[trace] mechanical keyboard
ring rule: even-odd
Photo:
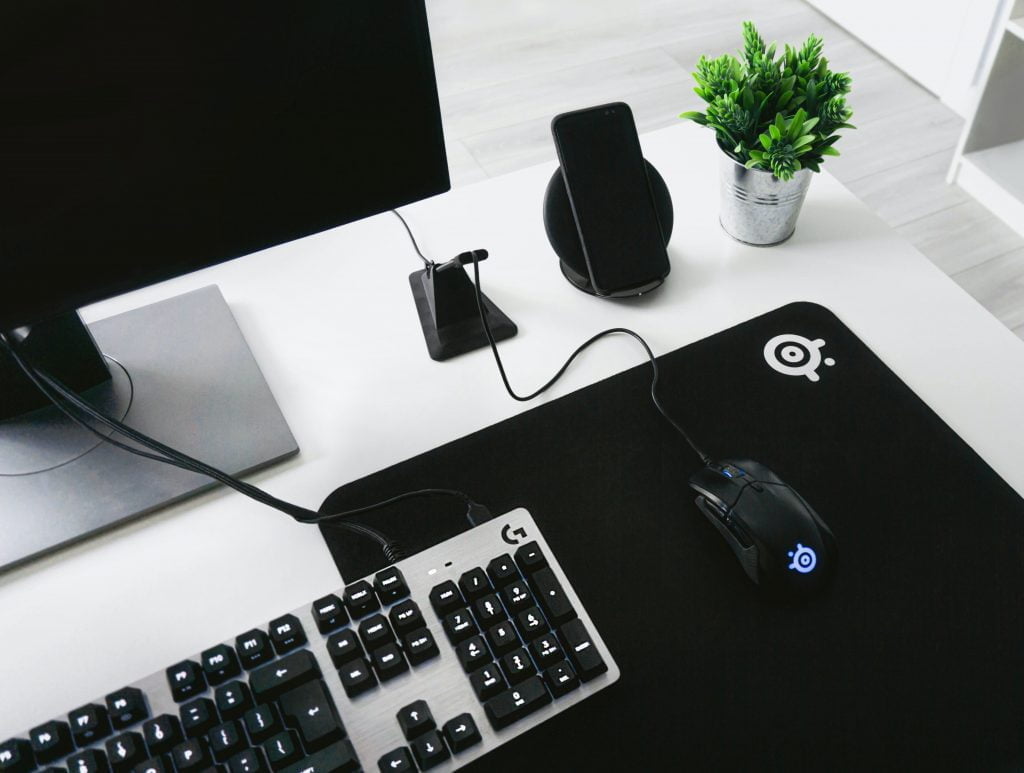
[[[280,617],[193,656],[0,744],[0,773],[25,773],[36,770],[82,773],[327,773],[366,770],[391,772],[458,769],[617,680],[620,671],[528,511],[518,508]]]

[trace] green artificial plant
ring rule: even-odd
[[[701,56],[693,76],[698,85],[694,90],[707,104],[705,112],[691,111],[682,113],[681,117],[712,128],[723,151],[747,167],[770,171],[781,180],[790,180],[802,167],[818,172],[825,156],[839,156],[834,146],[839,137],[835,132],[845,128],[855,128],[848,122],[852,115],[844,97],[851,89],[850,74],[832,72],[822,54],[823,40],[812,33],[800,49],[786,45],[783,54],[776,59],[776,44],[767,46],[753,23],[743,22],[744,48],[740,59],[728,54],[712,59]]]

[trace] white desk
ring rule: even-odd
[[[441,258],[482,246],[493,256],[482,267],[484,289],[520,326],[520,335],[500,345],[514,384],[524,391],[547,378],[579,342],[605,326],[630,326],[646,336],[656,353],[663,353],[793,300],[813,300],[831,308],[1018,491],[1024,493],[1024,345],[826,173],[814,180],[795,236],[783,246],[763,250],[735,243],[719,229],[717,166],[712,135],[699,127],[682,125],[642,137],[646,155],[664,176],[675,198],[676,226],[670,248],[673,270],[664,288],[637,302],[611,302],[588,297],[566,284],[543,232],[540,202],[553,165],[537,167],[455,191],[404,210],[426,254]],[[428,359],[406,276],[420,266],[397,219],[385,214],[92,306],[84,314],[89,321],[214,282],[223,290],[303,450],[299,457],[253,479],[281,497],[316,508],[331,489],[529,408],[504,395],[490,353],[482,350],[440,365]],[[67,711],[339,587],[340,579],[318,532],[232,493],[218,490],[0,577],[0,740]],[[557,396],[643,361],[637,344],[624,337],[603,342],[583,356],[554,391]]]

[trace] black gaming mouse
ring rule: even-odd
[[[777,593],[796,596],[808,595],[824,586],[833,572],[838,557],[834,534],[803,497],[762,464],[748,460],[724,460],[710,463],[691,477],[690,485],[697,492],[696,503],[733,549],[747,575],[760,586]]]

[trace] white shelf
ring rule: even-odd
[[[963,154],[957,181],[959,185],[1013,228],[1024,236],[1024,140],[1013,142]]]
[[[1007,21],[1007,30],[1021,39],[1024,40],[1024,16],[1017,18],[1012,18]]]

